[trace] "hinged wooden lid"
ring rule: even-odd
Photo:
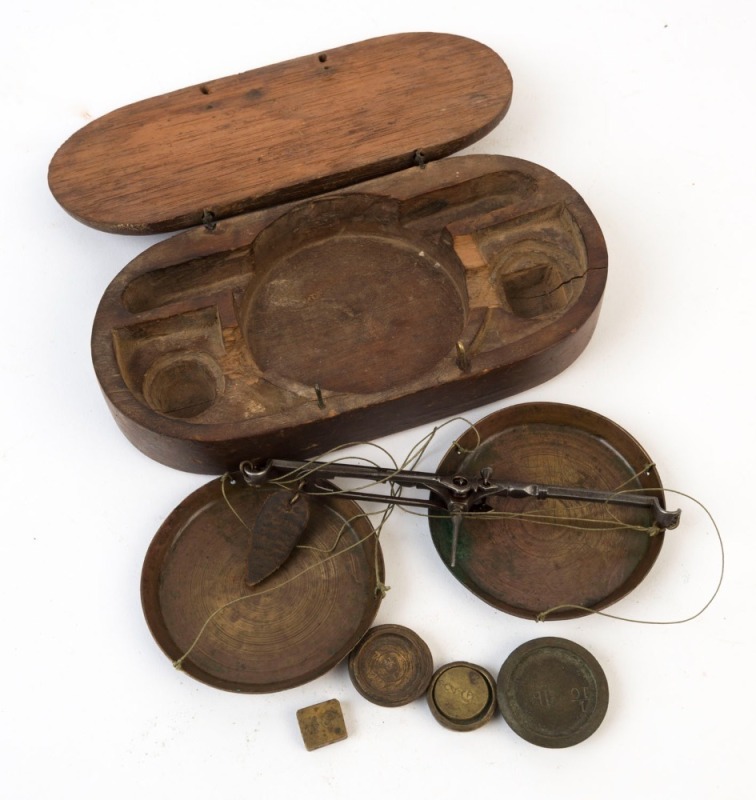
[[[509,106],[512,89],[511,75],[500,57],[481,43],[451,34],[407,33],[377,38],[273,65],[156,97],[113,111],[76,132],[57,152],[49,168],[49,185],[58,202],[78,220],[102,230],[124,233],[152,233],[179,229],[331,190],[448,155],[481,138],[501,120]]]

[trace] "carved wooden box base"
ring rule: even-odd
[[[148,455],[171,466],[198,472],[220,472],[246,458],[314,455],[344,442],[369,439],[478,406],[536,385],[560,372],[584,349],[594,328],[606,277],[606,252],[599,226],[577,192],[540,166],[504,156],[469,156],[446,159],[304,201],[250,214],[180,234],[147,250],[116,277],[103,297],[93,326],[93,360],[104,394],[127,437]]]

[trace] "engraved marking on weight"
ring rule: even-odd
[[[580,688],[574,686],[570,691],[572,701],[579,704],[582,712],[586,714],[590,706],[591,700],[588,686],[582,686],[582,693]]]
[[[553,705],[554,697],[550,689],[546,688],[544,688],[535,691],[533,696],[536,703],[544,708],[549,708]]]
[[[444,682],[442,685],[444,690],[451,696],[456,696],[464,703],[469,705],[472,701],[474,696],[472,692],[468,689],[457,688],[451,682]]]

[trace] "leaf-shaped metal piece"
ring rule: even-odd
[[[246,582],[250,585],[256,585],[276,571],[288,558],[305,529],[309,519],[309,502],[306,496],[302,495],[297,496],[288,491],[282,490],[274,493],[266,499],[253,523],[248,557]]]

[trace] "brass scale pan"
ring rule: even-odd
[[[297,545],[277,570],[252,588],[246,581],[251,524],[275,489],[271,485],[253,488],[216,479],[194,492],[170,514],[153,539],[144,562],[141,588],[143,608],[151,632],[164,652],[194,678],[222,689],[254,693],[271,692],[296,686],[320,676],[346,657],[370,628],[381,602],[375,586],[383,581],[383,560],[373,527],[357,503],[336,495],[309,496],[309,518]],[[570,604],[594,611],[614,603],[638,585],[655,562],[663,542],[663,531],[651,537],[652,519],[650,509],[604,504],[493,496],[486,499],[494,514],[465,514],[457,533],[455,566],[451,566],[452,524],[449,515],[429,512],[430,535],[439,554],[456,579],[484,601],[507,613],[532,619],[549,609]],[[659,475],[643,448],[621,427],[592,411],[560,404],[538,403],[513,406],[491,414],[461,436],[438,465],[438,475],[475,475],[488,466],[495,477],[509,480],[614,491],[648,492],[664,503]],[[566,619],[589,613],[583,609],[563,608],[549,615],[549,619]]]

